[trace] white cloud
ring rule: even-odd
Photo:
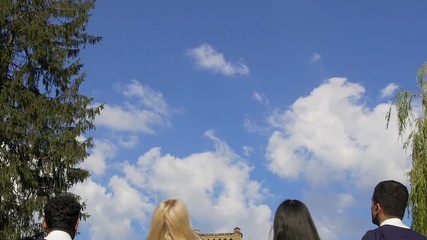
[[[389,104],[380,104],[373,108],[368,108],[363,102],[364,89],[361,85],[349,82],[344,78],[333,78],[312,91],[309,96],[302,97],[295,101],[289,110],[275,112],[269,119],[272,126],[278,128],[270,137],[267,152],[267,157],[269,161],[269,169],[276,174],[284,178],[296,178],[301,177],[314,184],[337,182],[345,182],[351,186],[368,187],[382,179],[392,178],[406,183],[406,172],[410,167],[410,161],[397,137],[397,130],[393,128],[386,129],[385,114],[389,108]],[[395,120],[392,119],[392,127]]]
[[[257,92],[254,92],[252,96],[253,99],[261,104],[268,106],[269,104],[269,100],[264,96],[261,94]]]
[[[140,157],[136,165],[129,164],[125,166],[126,178],[135,185],[140,187],[158,197],[157,201],[167,198],[177,197],[183,199],[188,206],[191,214],[199,225],[195,226],[203,232],[231,231],[230,227],[240,226],[247,236],[251,236],[252,239],[261,239],[267,237],[269,226],[269,220],[271,212],[268,206],[258,203],[262,198],[263,189],[259,183],[250,179],[249,175],[251,168],[222,141],[215,136],[212,132],[208,131],[205,135],[214,142],[217,149],[213,152],[196,153],[184,158],[179,158],[168,154],[162,155],[159,148],[153,148]],[[250,216],[257,216],[256,219]]]
[[[211,140],[215,147],[214,151],[208,151],[194,154],[181,158],[168,154],[162,154],[160,147],[152,148],[144,153],[134,162],[126,162],[122,164],[123,177],[115,176],[111,177],[107,186],[102,186],[90,179],[74,187],[72,192],[77,192],[83,199],[87,199],[88,212],[91,216],[88,221],[82,223],[82,227],[88,229],[92,240],[129,239],[136,239],[132,236],[136,233],[134,227],[138,222],[142,228],[149,227],[149,221],[154,206],[166,198],[181,198],[188,207],[193,220],[193,226],[203,232],[231,232],[235,226],[240,227],[248,239],[263,239],[267,237],[270,227],[271,211],[269,207],[261,202],[269,192],[258,182],[250,179],[251,167],[223,141],[217,137],[212,131],[206,131],[205,136]]]
[[[163,114],[164,115],[169,115],[169,107],[162,93],[156,91],[147,86],[142,85],[141,83],[135,80],[132,80],[131,84],[125,86],[123,92],[124,95],[128,97],[137,97],[142,104],[147,108],[154,112]]]
[[[198,47],[191,49],[186,50],[186,54],[190,56],[194,59],[197,66],[203,69],[211,70],[216,73],[220,73],[226,76],[245,75],[249,75],[249,67],[242,63],[233,63],[226,60],[223,54],[216,51],[213,47],[206,43],[204,43]]]
[[[135,80],[124,87],[122,92],[125,97],[130,98],[131,102],[125,102],[121,105],[110,105],[106,104],[100,115],[96,119],[96,126],[103,126],[118,131],[123,131],[140,132],[148,134],[155,134],[155,126],[165,127],[170,126],[169,116],[170,117],[171,110],[162,94],[153,90],[149,87],[141,84]]]
[[[406,172],[410,166],[410,159],[401,149],[393,118],[390,127],[386,131],[384,117],[390,103],[369,107],[364,102],[364,87],[341,78],[332,78],[312,91],[309,95],[297,99],[290,107],[283,110],[278,109],[268,118],[269,126],[258,126],[246,118],[245,126],[248,131],[269,135],[266,155],[270,171],[286,180],[297,179],[303,192],[302,200],[308,204],[322,239],[348,239],[342,236],[359,236],[369,227],[369,196],[361,198],[360,191],[371,192],[373,186],[380,180],[392,178],[406,183]],[[92,240],[105,239],[135,239],[135,226],[148,227],[153,207],[162,199],[175,197],[183,199],[189,208],[195,227],[204,232],[226,232],[237,226],[241,227],[246,239],[267,239],[271,225],[271,209],[263,202],[270,193],[261,183],[250,177],[252,166],[209,130],[205,135],[214,143],[216,149],[180,157],[168,153],[162,153],[160,147],[155,147],[143,153],[137,160],[121,163],[121,169],[108,182],[108,186],[101,186],[92,179],[76,186],[73,190],[88,200],[88,210],[92,217],[81,225],[89,229]],[[96,147],[91,159],[86,160],[87,166],[101,175],[109,165],[106,161],[116,155],[115,145],[107,141],[96,141]],[[122,92],[128,97],[138,99],[144,110],[164,116],[149,106],[168,106],[155,103],[164,96],[148,92],[134,82]],[[118,140],[116,146],[133,147],[137,139],[131,137]],[[349,211],[359,210],[366,200],[366,216],[357,217]],[[248,157],[253,148],[244,145],[242,155]],[[120,115],[126,125],[133,125],[137,122],[127,123],[129,116]],[[144,99],[145,94],[152,95],[153,99]],[[153,132],[154,125],[148,125]]]
[[[247,131],[251,133],[256,133],[262,135],[264,135],[270,132],[270,127],[266,127],[265,125],[259,124],[253,121],[247,117],[244,120],[244,121],[243,125],[246,130]]]
[[[85,160],[81,165],[81,167],[86,169],[88,170],[93,174],[98,175],[102,175],[105,171],[107,167],[105,162],[109,159],[111,159],[116,156],[117,149],[115,145],[110,142],[97,140],[95,138],[94,143],[94,147],[91,154]]]
[[[253,98],[257,101],[261,103],[263,103],[263,98],[261,94],[257,92],[254,92],[253,94]]]
[[[371,108],[366,104],[364,87],[359,84],[349,82],[344,78],[332,78],[311,91],[309,95],[298,98],[289,108],[276,110],[268,119],[270,126],[276,129],[269,137],[266,155],[269,170],[280,177],[292,182],[297,182],[303,190],[303,199],[308,205],[322,239],[348,239],[348,236],[362,236],[366,230],[373,227],[370,222],[370,195],[374,187],[380,180],[393,179],[407,184],[407,178],[406,174],[412,164],[409,157],[402,149],[402,144],[398,138],[395,118],[393,113],[389,129],[386,129],[385,116],[390,107],[390,103],[380,103]]]
[[[96,124],[99,126],[104,126],[115,130],[122,131],[126,131],[141,132],[149,134],[154,134],[155,132],[153,128],[156,125],[167,126],[170,124],[169,121],[162,116],[154,112],[136,108],[130,105],[126,106],[113,106],[105,105],[104,109],[100,115],[96,120]]]
[[[320,61],[321,59],[321,55],[319,53],[315,52],[311,55],[311,56],[309,60],[310,63],[314,63]]]
[[[119,145],[127,149],[130,149],[135,147],[139,140],[138,136],[134,135],[130,135],[132,136],[118,136],[117,139]]]
[[[392,83],[388,84],[383,90],[382,88],[381,94],[381,98],[391,97],[398,88],[398,85],[394,84],[395,83]]]
[[[83,201],[86,201],[87,207],[86,211],[90,216],[87,221],[81,223],[79,228],[84,229],[88,229],[92,240],[134,239],[136,236],[133,230],[132,223],[138,222],[147,224],[149,219],[148,217],[154,207],[148,201],[146,197],[133,188],[123,179],[117,176],[113,176],[108,185],[108,189],[100,185],[89,179],[83,183],[74,186],[71,191],[81,196]]]

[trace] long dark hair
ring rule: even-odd
[[[275,215],[274,219],[273,232],[273,240],[320,240],[320,238],[310,214],[307,208],[301,201],[297,200],[289,200],[289,199],[282,202],[277,209]]]

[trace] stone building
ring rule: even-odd
[[[235,227],[233,232],[229,233],[200,233],[199,230],[196,229],[196,233],[200,236],[201,240],[243,240],[243,235],[241,232],[239,227]]]

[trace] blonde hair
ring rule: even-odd
[[[195,232],[192,228],[188,211],[186,207],[182,201],[177,199],[170,199],[162,202],[158,205],[153,214],[152,219],[151,226],[148,234],[146,240],[197,240],[199,239]]]

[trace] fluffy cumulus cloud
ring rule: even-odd
[[[162,93],[156,91],[147,86],[142,85],[139,81],[133,80],[130,84],[126,85],[123,90],[123,94],[128,97],[136,97],[139,102],[145,107],[151,111],[161,114],[165,116],[169,115],[169,108],[167,103]]]
[[[183,200],[188,207],[193,220],[193,226],[203,232],[230,232],[238,225],[250,239],[266,239],[270,228],[271,212],[270,208],[262,203],[264,194],[269,192],[258,182],[250,179],[251,166],[237,154],[223,141],[215,136],[212,131],[208,131],[205,136],[212,140],[215,147],[213,151],[197,153],[181,158],[168,154],[163,154],[160,147],[152,148],[141,155],[136,161],[123,163],[121,174],[111,177],[107,186],[102,186],[91,179],[75,187],[73,191],[79,193],[87,202],[91,216],[87,225],[92,240],[111,239],[135,239],[131,236],[136,233],[133,228],[135,224],[148,227],[152,211],[157,203],[167,198],[178,198]]]
[[[197,47],[192,49],[188,49],[186,52],[187,55],[191,57],[195,60],[196,65],[202,69],[210,70],[216,73],[220,73],[226,76],[247,75],[249,74],[249,67],[243,63],[237,62],[231,62],[225,59],[224,55],[216,51],[211,45],[205,43]]]
[[[180,198],[187,204],[195,227],[202,232],[230,232],[235,225],[241,228],[247,239],[267,239],[271,224],[272,212],[264,197],[273,195],[288,196],[282,192],[270,193],[267,188],[251,176],[253,167],[242,157],[250,157],[253,147],[243,145],[240,156],[210,130],[204,135],[212,141],[215,149],[179,157],[171,153],[163,153],[161,147],[153,147],[124,162],[111,164],[121,148],[133,148],[138,141],[137,134],[154,132],[156,124],[167,125],[170,110],[163,95],[136,81],[120,89],[125,97],[134,100],[121,106],[107,108],[107,112],[115,108],[120,116],[104,116],[104,126],[117,130],[130,131],[132,135],[120,139],[113,134],[115,141],[95,140],[95,148],[91,156],[85,162],[85,168],[91,170],[92,178],[81,184],[76,185],[72,190],[87,200],[89,220],[82,225],[83,230],[89,232],[92,240],[127,239],[141,238],[149,226],[152,211],[157,203],[166,198]],[[390,127],[386,129],[385,115],[390,106],[387,102],[371,107],[366,104],[363,86],[348,81],[344,78],[332,78],[316,88],[308,95],[295,100],[287,109],[278,109],[268,117],[268,125],[258,125],[245,118],[244,125],[247,130],[267,137],[266,156],[268,170],[287,182],[297,181],[301,198],[309,207],[322,239],[338,240],[361,235],[371,227],[369,220],[369,202],[372,189],[377,182],[384,179],[394,179],[406,183],[406,173],[410,167],[410,160],[397,137],[396,122],[392,117]],[[254,100],[263,102],[265,98],[259,94],[253,94]],[[144,111],[156,117],[152,118],[137,116]],[[109,167],[114,167],[113,171],[108,171],[109,177],[104,174]]]
[[[155,134],[155,127],[161,127],[170,126],[169,118],[172,111],[162,93],[156,91],[142,84],[134,79],[130,84],[126,85],[121,89],[124,97],[129,100],[123,102],[121,105],[105,105],[105,107],[101,113],[96,119],[97,126],[103,126],[117,131],[140,132],[148,134]]]
[[[160,148],[153,148],[141,156],[136,164],[127,164],[124,168],[126,179],[136,186],[143,188],[158,197],[157,201],[167,198],[182,198],[189,207],[192,216],[196,221],[196,227],[203,232],[228,232],[233,230],[229,227],[239,226],[253,239],[263,239],[268,235],[269,223],[271,212],[268,206],[258,203],[262,198],[263,189],[259,183],[250,179],[249,174],[252,168],[235,153],[222,141],[209,131],[205,134],[215,143],[216,151],[196,153],[184,158],[179,158],[169,154],[162,154]],[[256,219],[250,216],[257,216]]]
[[[117,176],[113,176],[106,187],[99,184],[90,179],[81,184],[75,186],[70,190],[80,195],[88,207],[85,211],[90,215],[89,219],[80,225],[83,230],[87,228],[92,240],[134,239],[137,237],[132,224],[136,222],[139,223],[147,223],[149,219],[147,217],[154,207],[153,205],[148,202],[147,198],[134,188],[129,185],[126,180]]]
[[[347,239],[351,236],[362,236],[367,229],[372,228],[369,221],[370,217],[369,213],[370,195],[376,183],[386,179],[394,179],[407,184],[406,172],[410,169],[410,158],[402,149],[402,144],[398,138],[395,118],[391,117],[390,128],[386,128],[385,116],[390,107],[390,103],[380,103],[372,107],[368,106],[364,96],[365,90],[362,85],[350,82],[343,78],[332,78],[311,91],[309,95],[299,98],[287,109],[277,109],[268,119],[270,126],[274,128],[268,140],[266,155],[269,170],[278,176],[289,181],[303,182],[302,192],[303,198],[310,208],[322,239]]]
[[[92,152],[88,158],[81,164],[81,167],[88,170],[93,174],[98,175],[102,175],[105,171],[107,168],[107,161],[110,159],[114,158],[116,156],[117,148],[114,144],[109,141],[104,140],[104,141],[99,140],[95,139],[94,144],[95,146]]]
[[[397,133],[395,128],[386,129],[385,115],[389,108],[389,104],[380,104],[372,108],[367,107],[363,100],[364,89],[361,85],[349,82],[344,78],[331,78],[325,83],[313,90],[309,96],[299,98],[293,104],[290,109],[282,111],[278,110],[269,119],[272,126],[278,129],[270,136],[267,151],[267,155],[270,170],[281,177],[290,179],[301,177],[314,184],[318,184],[342,181],[358,187],[369,187],[380,180],[390,178],[406,182],[405,172],[409,170],[410,162],[407,155],[402,150],[402,146],[397,137]],[[392,121],[391,126],[396,125]]]
[[[391,83],[388,85],[383,89],[382,88],[381,94],[381,98],[384,98],[393,96],[393,95],[398,88],[398,85],[394,84],[395,83]]]

